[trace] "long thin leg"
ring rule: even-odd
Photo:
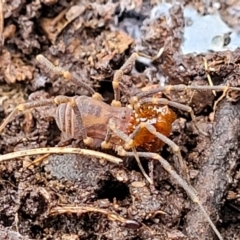
[[[126,143],[123,146],[127,149],[132,149],[134,156],[141,171],[143,175],[151,185],[153,182],[149,177],[145,171],[138,156],[136,149],[134,145],[134,140],[132,139],[126,134],[118,129],[117,128],[111,119],[110,118],[108,125],[107,136],[106,134],[105,140],[101,143],[102,148],[107,148],[111,147],[111,145],[109,141],[112,133],[113,133]]]
[[[93,98],[100,100],[103,100],[102,96],[98,93],[94,91],[94,89],[89,86],[81,80],[80,76],[74,73],[71,73],[67,70],[59,66],[54,66],[52,62],[51,62],[46,58],[43,55],[39,54],[41,55],[37,55],[36,58],[40,63],[44,65],[50,70],[56,74],[62,76],[67,80],[71,81],[75,84],[84,88],[91,94]]]
[[[194,188],[189,185],[188,184],[184,179],[180,177],[177,173],[166,160],[159,155],[160,154],[145,152],[138,152],[139,157],[149,158],[151,159],[158,160],[164,168],[176,182],[179,185],[185,190],[187,194],[193,202],[197,204],[208,222],[211,226],[213,230],[220,240],[223,240],[223,238],[213,222],[206,211],[197,195],[194,190]],[[135,155],[131,152],[126,152],[123,148],[119,148],[118,154],[121,156],[133,156]]]
[[[121,106],[120,99],[120,94],[119,83],[121,80],[124,74],[125,74],[131,70],[133,66],[133,65],[138,57],[138,53],[133,53],[122,66],[120,69],[115,71],[112,83],[113,88],[114,92],[114,100],[113,100],[111,105],[114,106]]]
[[[167,105],[184,111],[188,112],[190,115],[193,123],[197,130],[202,134],[206,136],[208,136],[208,134],[204,132],[200,129],[198,127],[196,123],[196,119],[192,108],[189,106],[179,103],[172,101],[167,100],[169,99],[163,98],[156,98],[152,97],[154,98],[144,98],[139,100],[139,102],[134,105],[135,110],[136,109],[140,107],[142,103],[143,104],[147,103],[150,104],[163,105]]]
[[[151,133],[158,138],[163,142],[169,146],[171,146],[170,147],[175,155],[177,155],[178,161],[177,167],[179,164],[180,166],[181,172],[182,172],[184,177],[188,180],[189,180],[189,177],[187,171],[187,167],[185,161],[183,160],[179,146],[174,143],[174,142],[164,135],[158,132],[157,131],[155,127],[150,124],[146,123],[141,123],[136,127],[134,131],[129,137],[132,139],[136,136],[141,129],[145,128]]]
[[[189,112],[191,117],[194,122],[195,120],[195,116],[192,108],[189,106],[183,104],[168,100],[169,99],[163,98],[156,98],[152,97],[154,98],[148,98],[140,99],[138,103],[134,105],[134,107],[135,109],[140,108],[141,105],[146,103],[150,104],[161,105],[167,105],[184,111]]]
[[[0,133],[13,118],[19,112],[25,111],[25,110],[37,107],[40,107],[50,105],[54,103],[54,100],[52,99],[44,99],[46,100],[41,100],[30,102],[19,104],[8,116],[0,126]]]
[[[125,74],[131,71],[132,68],[137,59],[142,57],[146,59],[149,59],[150,63],[154,61],[161,56],[163,52],[163,48],[161,48],[156,56],[152,57],[150,57],[141,53],[134,52],[127,60],[122,66],[120,69],[115,71],[112,83],[113,88],[114,92],[114,100],[113,100],[111,105],[114,106],[121,106],[120,99],[120,83],[123,76]]]
[[[104,140],[101,144],[101,147],[104,149],[110,149],[112,148],[112,144],[110,143],[110,139],[112,135],[112,132],[109,126],[107,128],[107,132]]]
[[[189,86],[182,84],[178,84],[180,85],[172,85],[160,86],[154,89],[147,91],[143,92],[139,92],[134,95],[130,100],[130,102],[132,105],[138,102],[140,99],[151,96],[157,93],[161,92],[180,91],[192,90],[207,91],[211,90],[220,91],[230,91],[228,90],[240,91],[240,88],[238,87],[220,86]]]
[[[187,167],[184,160],[183,160],[179,146],[178,146],[166,136],[156,131],[155,127],[151,125],[146,123],[142,123],[138,125],[130,136],[129,136],[118,129],[116,128],[115,124],[111,122],[111,119],[109,122],[108,129],[109,129],[104,142],[102,142],[102,146],[103,148],[107,148],[109,147],[109,143],[110,137],[112,132],[125,142],[124,147],[125,149],[129,149],[134,147],[134,139],[135,137],[142,128],[146,128],[147,130],[172,148],[173,152],[177,155],[178,159],[178,163],[180,163],[176,165],[180,165],[180,168],[185,178],[189,179],[187,171]],[[136,159],[142,172],[147,179],[150,178],[145,176],[147,176],[141,164],[141,168],[140,166],[140,160]]]
[[[80,111],[79,110],[74,99],[74,98],[69,97],[60,95],[52,99],[46,99],[30,102],[19,104],[5,120],[1,125],[0,128],[0,133],[12,119],[19,111],[24,111],[28,109],[39,107],[48,106],[46,105],[56,104],[58,105],[64,103],[70,103],[77,118],[78,119],[77,124],[79,125],[79,129],[81,129],[83,140],[85,144],[90,145],[91,145],[92,141],[92,138],[87,137],[87,135],[83,123]]]

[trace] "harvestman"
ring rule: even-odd
[[[192,86],[180,85],[159,87],[145,92],[139,92],[129,100],[130,104],[126,107],[122,107],[120,101],[120,93],[122,86],[121,80],[123,75],[131,71],[133,65],[138,58],[145,55],[137,53],[133,53],[120,69],[115,72],[113,79],[114,99],[111,106],[102,101],[102,96],[82,81],[78,75],[70,72],[59,66],[55,66],[47,59],[42,55],[36,56],[38,61],[56,74],[62,76],[69,81],[88,90],[92,97],[82,96],[69,97],[65,96],[58,96],[52,99],[41,100],[19,104],[15,109],[5,120],[0,127],[0,133],[17,113],[28,109],[50,105],[57,105],[55,119],[60,130],[72,139],[82,139],[85,144],[93,147],[112,148],[116,150],[119,156],[133,156],[135,157],[142,172],[149,182],[152,183],[152,181],[145,172],[140,162],[139,157],[149,158],[160,162],[163,167],[171,176],[186,192],[193,202],[197,204],[219,239],[223,239],[201,203],[194,189],[181,177],[177,173],[167,161],[158,154],[153,152],[153,148],[156,153],[162,146],[164,142],[169,145],[178,158],[181,168],[185,168],[185,164],[181,155],[180,148],[172,141],[167,137],[171,132],[171,125],[175,118],[175,113],[168,106],[180,109],[189,112],[194,123],[195,123],[195,117],[191,107],[171,101],[165,98],[152,97],[157,93],[165,91],[192,90],[213,90],[226,92],[230,90],[240,91],[240,88],[224,86]],[[98,152],[84,149],[66,148],[42,148],[16,152],[0,156],[0,161],[15,158],[22,156],[49,153],[77,153],[85,155],[90,155],[108,160],[112,160],[115,163],[121,163],[121,159]],[[137,146],[146,149],[146,152],[136,152]],[[156,57],[150,59],[153,61],[161,55],[163,48]],[[162,128],[168,131],[162,132]],[[128,152],[129,148],[133,151]],[[163,121],[165,125],[161,125]]]

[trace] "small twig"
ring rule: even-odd
[[[113,163],[118,164],[122,162],[123,160],[119,158],[104,153],[86,149],[74,148],[58,147],[54,147],[52,148],[41,148],[26,150],[19,151],[2,155],[0,157],[0,162],[16,158],[27,156],[42,154],[52,154],[50,153],[61,154],[65,153],[74,154],[78,154],[82,155],[91,156],[102,159],[104,159]]]
[[[210,86],[214,86],[210,75],[209,73],[209,69],[208,64],[206,58],[203,58],[204,62],[204,65],[207,77],[208,81]],[[216,96],[216,91],[214,90],[212,90],[213,95]]]
[[[214,122],[215,114],[217,107],[218,103],[225,97],[229,89],[227,87],[223,92],[220,98],[218,99],[214,102],[213,111],[210,116],[210,121],[213,123]]]

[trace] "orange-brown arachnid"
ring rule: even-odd
[[[168,137],[171,132],[172,124],[176,120],[176,115],[169,107],[177,108],[190,113],[193,122],[195,122],[195,117],[191,107],[176,102],[170,101],[165,98],[153,97],[156,93],[164,91],[193,90],[211,90],[222,91],[233,90],[240,91],[240,88],[224,86],[188,86],[184,85],[164,86],[144,92],[140,92],[131,97],[129,106],[122,107],[120,101],[120,95],[122,86],[121,81],[122,76],[130,71],[137,58],[142,55],[137,53],[133,53],[120,69],[115,72],[113,79],[114,99],[111,105],[104,103],[100,94],[95,92],[92,88],[82,82],[78,75],[70,72],[59,66],[55,66],[47,59],[42,55],[37,55],[37,60],[53,72],[76,84],[88,90],[92,97],[84,96],[76,96],[72,97],[62,96],[58,96],[52,99],[48,99],[29,102],[18,105],[15,109],[5,120],[0,126],[0,133],[5,127],[18,112],[33,108],[45,106],[53,104],[57,105],[55,116],[56,122],[60,130],[70,138],[77,139],[82,139],[85,144],[93,147],[112,148],[116,150],[119,156],[133,156],[135,157],[142,172],[148,181],[152,184],[152,181],[145,172],[140,162],[139,157],[147,158],[159,161],[163,167],[171,176],[186,192],[193,202],[198,205],[206,219],[213,229],[219,239],[223,239],[201,203],[195,191],[172,167],[168,162],[157,153],[162,148],[163,144],[168,144],[178,158],[179,164],[183,171],[185,167],[181,154],[180,148],[172,141]],[[111,159],[111,156],[97,152],[87,152],[83,149],[65,148],[44,148],[22,151],[8,154],[0,156],[0,161],[2,161],[22,156],[55,152],[60,153],[67,152],[94,155],[100,158]],[[138,147],[147,151],[145,152],[136,152]],[[121,162],[120,158],[114,158],[115,163]],[[161,49],[156,57],[160,56],[163,50]],[[151,58],[152,61],[156,58]],[[128,152],[129,149],[133,151]]]

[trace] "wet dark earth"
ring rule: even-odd
[[[86,90],[56,75],[35,59],[38,54],[42,54],[55,64],[78,74],[85,83],[103,96],[105,102],[110,103],[113,99],[112,81],[114,72],[121,67],[133,52],[140,52],[153,57],[164,47],[163,55],[151,63],[144,58],[137,61],[131,72],[123,76],[122,84],[126,91],[122,92],[121,101],[123,105],[128,103],[128,95],[143,90],[154,88],[158,84],[209,85],[209,75],[214,86],[223,85],[240,87],[240,6],[239,1],[183,1],[161,4],[157,1],[147,1],[123,0],[119,1],[15,0],[0,1],[0,124],[11,113],[18,104],[33,100],[48,99],[60,95],[70,96],[81,95],[91,96]],[[76,240],[80,239],[123,240],[158,240],[217,239],[199,208],[189,198],[186,193],[169,175],[157,161],[141,158],[144,169],[154,179],[154,186],[150,186],[140,171],[135,159],[130,157],[120,157],[124,162],[117,164],[93,156],[70,154],[44,155],[41,163],[29,164],[41,156],[26,156],[0,162],[0,239],[47,239]],[[177,116],[170,138],[181,148],[181,153],[187,165],[191,182],[206,210],[224,239],[235,240],[240,239],[240,170],[239,155],[240,117],[239,92],[228,91],[222,98],[222,92],[187,90],[188,91],[164,92],[162,97],[191,106],[196,116],[196,127],[206,133],[206,136],[198,132],[188,113],[175,109]],[[0,134],[0,155],[28,149],[59,146],[64,141],[63,137],[52,116],[57,106],[46,106],[17,114]],[[67,143],[65,147],[77,147],[94,150],[117,156],[113,150],[93,149],[87,146],[79,139]],[[164,146],[160,153],[177,171],[174,155],[169,146]]]

